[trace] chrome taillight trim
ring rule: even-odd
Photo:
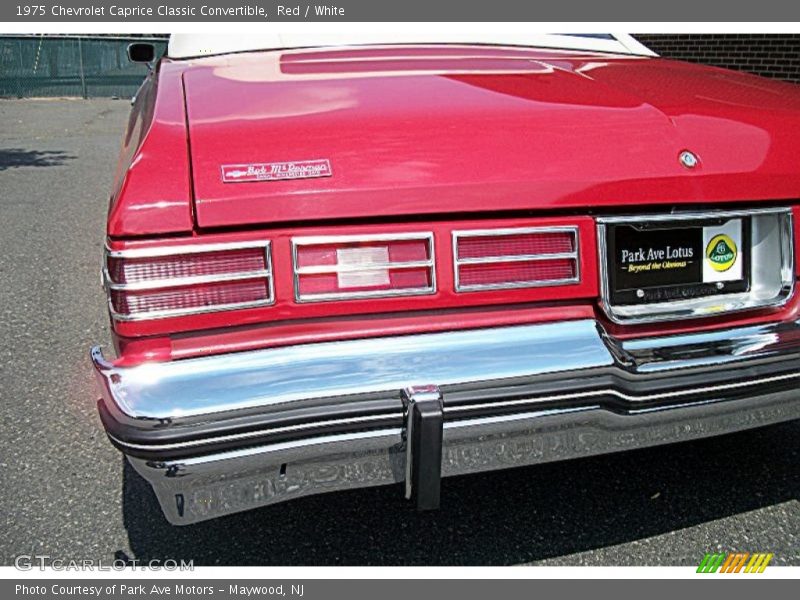
[[[380,263],[372,264],[367,267],[363,267],[359,265],[326,265],[299,267],[296,269],[297,275],[310,274],[341,273],[344,272],[356,272],[368,270],[391,269],[428,268],[434,266],[434,261],[429,260],[427,261],[419,261],[396,263]]]
[[[274,304],[275,298],[272,262],[271,242],[267,240],[255,241],[166,246],[120,250],[112,250],[106,244],[101,275],[106,293],[110,315],[114,320],[124,322],[152,320],[268,306]],[[256,271],[225,273],[198,276],[152,280],[125,284],[113,281],[108,270],[108,258],[156,258],[192,254],[204,254],[220,251],[250,249],[255,248],[263,249],[265,257],[265,269]],[[114,310],[111,291],[138,292],[163,289],[167,290],[209,283],[219,283],[262,279],[266,280],[268,297],[263,300],[231,303],[193,308],[172,309],[136,314],[120,313]]]
[[[491,256],[475,258],[465,258],[457,260],[459,265],[478,264],[483,264],[499,262],[507,263],[514,262],[532,262],[545,260],[566,259],[577,259],[576,252],[569,252],[567,253],[558,253],[531,255],[511,255]]]
[[[208,283],[216,283],[256,279],[270,276],[270,271],[266,269],[263,270],[214,275],[208,275],[176,278],[164,279],[156,279],[145,281],[130,283],[114,283],[108,278],[108,288],[117,291],[142,291],[183,287]]]
[[[554,226],[465,230],[453,230],[452,235],[452,251],[456,292],[490,291],[495,290],[548,287],[579,284],[581,279],[580,266],[580,235],[578,226],[566,225],[564,226]],[[462,284],[460,280],[460,265],[485,264],[499,262],[529,262],[559,259],[575,260],[575,276],[570,278],[548,280],[511,282],[492,284]],[[548,233],[570,233],[573,237],[573,251],[564,253],[551,253],[519,255],[505,255],[475,258],[459,258],[459,240],[464,238],[487,237],[499,237],[516,235],[543,234]]]
[[[197,254],[217,251],[251,249],[264,247],[269,249],[271,242],[267,240],[249,240],[251,241],[186,244],[166,245],[154,247],[113,250],[106,243],[105,250],[107,256],[113,258],[149,258],[188,254]]]
[[[291,241],[294,297],[296,303],[303,303],[412,296],[429,295],[435,294],[437,289],[434,234],[430,232],[403,232],[391,234],[344,235],[324,236],[311,236],[293,237]],[[355,265],[327,265],[298,267],[298,249],[302,246],[315,246],[357,242],[361,243],[380,242],[415,241],[419,240],[427,242],[429,259],[425,261],[393,262],[365,266]],[[430,270],[430,285],[422,288],[410,288],[398,290],[380,290],[310,294],[300,294],[300,276],[312,274],[372,271],[378,269],[397,270],[423,267]]]
[[[112,318],[117,321],[126,322],[153,320],[176,317],[188,316],[218,312],[264,307],[272,304],[272,301],[268,302],[264,301],[252,301],[237,303],[222,304],[194,309],[175,309],[156,311],[134,315],[125,314],[114,311],[109,299],[109,307]]]
[[[769,207],[748,209],[693,211],[637,215],[601,216],[596,219],[600,283],[600,304],[609,319],[616,324],[632,324],[705,318],[751,310],[780,307],[785,305],[794,294],[795,286],[795,246],[792,207]],[[611,294],[608,267],[606,225],[636,222],[661,222],[684,221],[725,218],[762,217],[772,215],[781,218],[778,229],[780,253],[779,271],[782,285],[773,298],[762,300],[754,299],[751,292],[723,294],[686,300],[677,300],[638,306],[639,310],[626,309],[626,305],[613,305],[610,301]],[[755,250],[751,244],[751,253]]]

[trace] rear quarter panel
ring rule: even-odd
[[[193,227],[191,181],[188,142],[182,83],[182,69],[167,61],[162,61],[155,72],[150,74],[140,90],[131,112],[121,149],[109,206],[108,235],[112,237],[127,237],[191,231]]]

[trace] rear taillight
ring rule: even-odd
[[[293,238],[294,288],[296,301],[302,302],[432,294],[436,291],[435,277],[433,237],[431,233],[317,237]]]
[[[112,315],[115,319],[125,321],[181,316],[207,312],[265,306],[273,303],[273,286],[269,242],[262,241],[237,244],[213,244],[116,251],[107,251],[104,275]]]
[[[578,230],[574,227],[538,228],[458,231],[453,232],[454,263],[456,291],[461,292],[500,289],[565,285],[579,282],[579,267]]]

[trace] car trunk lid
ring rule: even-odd
[[[643,202],[688,202],[748,199],[796,193],[798,176],[785,170],[783,155],[790,156],[797,131],[797,115],[782,132],[768,132],[764,107],[782,111],[797,110],[798,99],[777,97],[770,84],[726,74],[710,77],[704,68],[650,59],[540,50],[455,47],[414,47],[256,53],[198,60],[184,75],[191,147],[196,219],[200,227],[494,211],[561,209]],[[701,160],[697,169],[688,169],[677,160],[684,149],[691,149]]]

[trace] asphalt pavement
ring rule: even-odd
[[[127,465],[105,437],[95,410],[96,393],[88,361],[88,348],[95,343],[109,344],[108,326],[99,272],[107,200],[129,107],[124,100],[0,100],[0,534],[0,564],[11,564],[19,554],[43,554],[67,560],[124,558],[194,560],[196,565],[501,565],[527,563],[559,565],[697,565],[707,551],[773,552],[773,564],[800,564],[800,421],[703,441],[444,480],[441,511],[418,514],[403,501],[399,486],[320,495],[183,528],[170,527],[161,515],[151,490]]]

